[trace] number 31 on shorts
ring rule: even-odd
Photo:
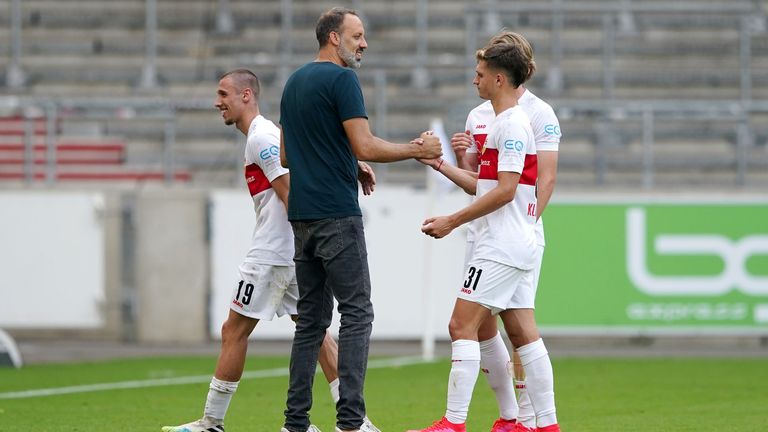
[[[471,287],[472,291],[475,291],[479,282],[483,270],[475,267],[471,265],[468,270],[466,279],[463,285],[465,289],[469,289]]]

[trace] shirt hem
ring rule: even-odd
[[[288,261],[283,261],[273,260],[254,258],[247,258],[243,260],[243,264],[257,264],[277,266],[286,267],[295,267],[295,264],[292,259]]]
[[[297,221],[297,222],[309,220],[334,219],[355,216],[362,216],[362,211],[357,211],[355,212],[345,212],[326,214],[314,213],[316,214],[291,215],[287,216],[289,221]]]

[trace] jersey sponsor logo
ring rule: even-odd
[[[536,203],[528,203],[527,210],[527,215],[530,216],[534,216],[535,218],[536,212]]]
[[[486,127],[486,125],[484,124],[480,124],[475,126],[476,129],[485,129]]]
[[[561,136],[561,130],[558,124],[548,124],[544,126],[544,130],[545,134],[555,136]]]
[[[510,150],[514,150],[518,152],[522,152],[524,145],[522,141],[518,140],[506,140],[504,144],[505,148],[506,148]]]
[[[473,136],[478,152],[482,153],[484,149],[485,143],[487,138],[487,134],[475,134]]]
[[[273,156],[279,156],[279,149],[277,146],[273,145],[273,146],[263,150],[259,153],[259,156],[261,160],[265,160],[269,159]]]
[[[626,241],[627,253],[626,257],[627,269],[630,279],[641,292],[652,295],[669,296],[721,296],[735,289],[747,295],[758,296],[768,295],[768,277],[751,274],[747,267],[748,261],[755,256],[768,254],[768,235],[752,235],[736,240],[714,233],[680,234],[659,234],[648,244],[653,244],[656,254],[668,256],[716,256],[724,263],[722,272],[715,275],[697,275],[683,274],[664,276],[653,275],[647,264],[646,252],[647,235],[645,210],[641,208],[629,208],[626,214]]]
[[[498,150],[491,148],[484,148],[480,158],[479,179],[494,180],[498,180]]]
[[[254,196],[259,193],[272,187],[271,184],[264,174],[262,170],[256,163],[245,166],[245,177],[251,196]]]

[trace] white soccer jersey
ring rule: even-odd
[[[480,157],[480,165],[476,197],[483,196],[498,185],[498,172],[510,172],[521,173],[514,200],[495,211],[478,219],[473,259],[486,259],[524,270],[534,269],[536,261],[535,209],[536,200],[537,159],[534,134],[528,117],[519,105],[503,111],[492,124]]]
[[[252,122],[249,128],[245,152],[245,178],[254,203],[256,222],[252,237],[252,243],[244,262],[286,266],[293,266],[294,249],[292,229],[288,221],[285,207],[271,186],[271,181],[289,172],[280,165],[279,149],[280,141],[280,130],[274,123],[259,115]]]
[[[536,144],[536,151],[558,151],[561,137],[561,132],[559,122],[553,109],[550,105],[529,91],[527,89],[517,102],[528,115],[535,136]]]
[[[559,122],[555,113],[550,105],[526,89],[526,90],[517,102],[528,115],[535,138],[536,151],[558,151],[561,134]],[[476,146],[467,149],[467,153],[479,153],[482,149],[486,139],[488,126],[492,123],[495,115],[490,101],[486,101],[475,108],[469,113],[465,129],[473,136]],[[543,246],[545,242],[542,216],[538,221],[536,227],[537,243]],[[468,227],[467,241],[474,241],[474,228],[471,223]]]

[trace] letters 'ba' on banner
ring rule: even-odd
[[[545,225],[547,242],[537,297],[537,320],[543,328],[557,331],[604,330],[648,331],[694,333],[705,331],[768,333],[768,202],[749,204],[740,203],[710,204],[553,204],[546,210]]]

